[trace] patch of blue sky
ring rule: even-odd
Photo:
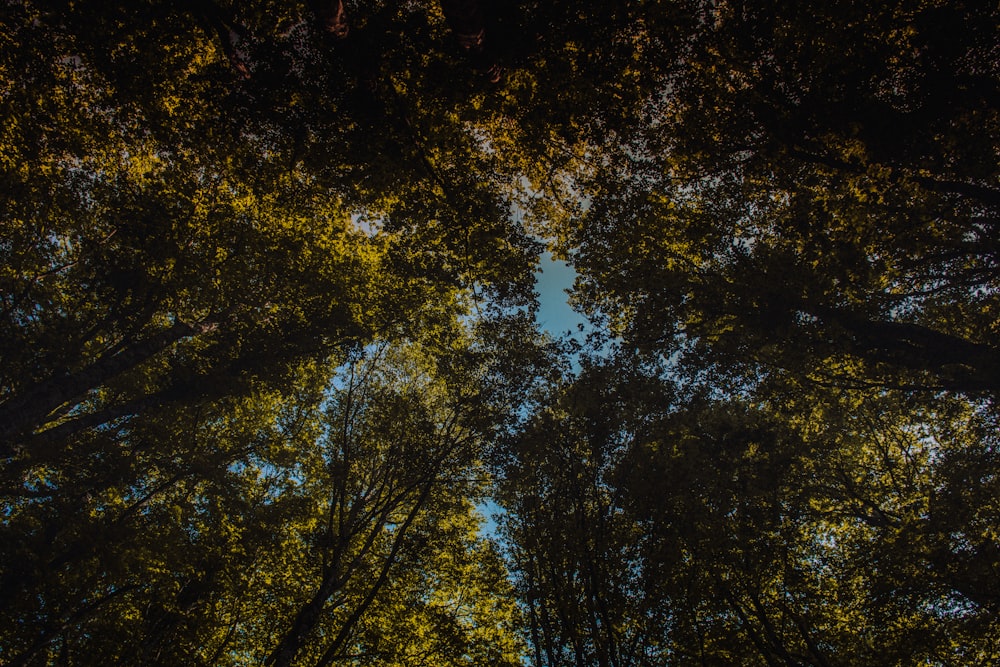
[[[505,513],[505,509],[498,504],[491,498],[487,498],[476,505],[476,511],[481,515],[482,519],[479,528],[479,536],[495,539],[498,538],[498,522]]]
[[[539,309],[536,315],[536,321],[540,328],[557,337],[565,335],[577,337],[586,326],[586,319],[569,305],[568,298],[577,274],[574,268],[566,262],[554,259],[550,252],[545,251],[540,258],[539,266],[535,274],[535,288],[539,295]]]

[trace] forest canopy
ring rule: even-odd
[[[1000,663],[1000,9],[993,3],[927,1],[463,0],[349,3],[281,0],[5,0],[0,11],[0,566],[0,665],[438,665],[534,667],[973,665]],[[574,266],[571,302],[588,320],[585,343],[541,330],[534,275],[546,250]]]

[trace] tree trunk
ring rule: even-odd
[[[934,374],[945,388],[956,391],[979,391],[1000,389],[1000,350],[992,346],[974,342],[915,323],[873,320],[836,308],[807,305],[802,308],[829,323],[841,327],[850,337],[850,345],[855,353],[871,361],[886,363],[909,370]]]
[[[141,364],[180,340],[198,335],[215,329],[216,323],[204,322],[191,325],[179,321],[170,327],[126,347],[117,353],[105,355],[79,371],[54,377],[37,383],[4,402],[0,407],[0,441],[10,441],[45,424],[48,417],[53,411],[71,401],[77,401],[89,391],[96,389],[120,374]]]

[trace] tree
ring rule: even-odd
[[[248,377],[281,374],[276,357],[294,359],[335,352],[400,323],[395,316],[455,289],[473,286],[516,304],[530,297],[530,269],[535,243],[511,226],[490,157],[480,158],[472,136],[436,109],[419,106],[399,93],[395,80],[386,83],[393,108],[390,131],[379,145],[350,133],[357,122],[345,107],[344,81],[318,75],[329,59],[315,42],[296,51],[288,36],[273,45],[273,59],[258,58],[259,76],[243,89],[234,91],[211,60],[211,44],[179,6],[67,7],[23,2],[15,7],[6,66],[11,92],[4,100],[15,123],[5,147],[5,258],[3,335],[11,342],[4,357],[3,412],[8,455],[21,438],[57,420],[113,380],[126,383],[174,348],[200,352],[169,374],[180,382],[144,377],[145,389],[92,410],[76,410],[82,428],[167,400],[197,400],[198,391],[239,392]],[[454,126],[437,133],[441,145],[425,140],[421,124],[432,120]],[[247,8],[248,19],[269,14],[286,21],[295,17],[264,4]],[[390,232],[376,239],[355,223],[361,218]],[[356,163],[383,166],[371,175],[347,175]],[[388,148],[400,158],[393,166],[370,158]],[[332,104],[335,110],[319,115],[314,110]],[[275,97],[294,101],[278,108]]]
[[[991,418],[950,397],[931,402],[865,391],[802,390],[761,404],[695,393],[660,374],[664,369],[624,354],[613,362],[584,369],[576,380],[553,389],[551,402],[537,412],[516,441],[518,455],[503,488],[516,576],[536,665],[732,664],[791,665],[911,664],[926,661],[958,664],[992,659],[995,633],[993,586],[970,589],[963,582],[990,581],[996,566],[992,540],[977,527],[996,513],[993,466],[982,458],[995,449]],[[970,514],[947,509],[955,493],[965,498]]]
[[[617,463],[631,445],[628,419],[632,397],[639,398],[648,386],[638,372],[626,370],[620,377],[608,367],[585,366],[579,378],[549,385],[544,398],[510,441],[511,457],[501,487],[500,499],[508,511],[502,529],[511,546],[511,556],[535,665],[629,665],[657,661],[662,609],[636,576],[642,565],[642,529],[624,509],[628,501],[615,486],[614,474]]]
[[[466,608],[460,600],[447,599],[434,605],[434,590],[461,597],[461,582],[449,579],[464,570],[424,571],[427,557],[447,568],[451,558],[497,558],[480,540],[475,539],[476,524],[470,520],[471,504],[482,484],[476,473],[477,425],[468,423],[467,387],[447,385],[449,378],[435,379],[431,360],[393,356],[383,362],[376,351],[372,360],[352,368],[338,391],[329,399],[325,420],[327,432],[313,462],[301,461],[304,492],[319,498],[320,513],[310,519],[311,560],[318,566],[316,574],[308,564],[303,568],[316,582],[298,594],[293,589],[277,597],[296,610],[265,662],[272,664],[328,663],[359,652],[375,661],[386,651],[404,661],[410,651],[437,653],[443,649],[415,644],[408,648],[405,633],[392,648],[382,645],[396,623],[421,622],[398,610],[383,622],[369,622],[374,637],[357,636],[363,618],[376,615],[377,603],[389,594],[422,600],[415,608],[432,616],[423,623],[433,623],[449,606],[456,641],[470,641],[484,621],[496,628],[504,619],[479,618],[474,607]],[[477,661],[473,642],[456,655],[472,651],[467,659]],[[406,581],[416,587],[412,591],[396,589]],[[301,591],[301,574],[289,583]],[[503,573],[497,561],[486,572]],[[516,661],[514,654],[500,654],[495,658]],[[488,584],[502,587],[502,578]],[[516,644],[510,642],[506,651],[515,650]]]
[[[996,390],[997,354],[990,336],[995,331],[993,223],[996,199],[988,184],[996,177],[996,157],[984,154],[970,132],[995,134],[996,113],[985,71],[989,40],[972,9],[921,5],[870,10],[860,6],[825,8],[746,3],[719,7],[709,22],[677,24],[690,32],[660,55],[658,95],[650,98],[613,126],[620,140],[606,148],[593,138],[593,169],[574,186],[592,202],[585,214],[564,224],[564,251],[572,254],[582,275],[580,305],[616,320],[617,330],[641,347],[693,347],[706,361],[748,377],[775,370],[848,383],[934,387],[975,393]],[[642,34],[644,39],[667,41],[667,33]],[[677,11],[706,9],[695,2]]]
[[[325,391],[322,384],[303,385],[295,394],[258,395],[179,428],[192,430],[187,451],[143,451],[144,432],[134,431],[124,443],[135,448],[112,462],[102,448],[104,468],[96,468],[83,456],[74,480],[69,470],[57,470],[58,479],[35,480],[36,493],[8,504],[4,530],[5,613],[21,622],[5,624],[5,659],[12,664],[39,664],[58,659],[86,661],[90,655],[122,664],[241,664],[247,661],[275,664],[327,664],[344,659],[383,664],[410,664],[418,658],[448,664],[518,664],[517,617],[501,558],[492,543],[478,535],[479,519],[473,506],[487,483],[478,460],[485,423],[475,421],[475,388],[461,374],[439,374],[434,367],[448,352],[432,356],[415,346],[382,344],[342,368]],[[66,491],[86,486],[92,495],[73,499]],[[39,542],[48,542],[47,559],[29,557],[45,551]],[[313,378],[321,383],[327,374],[314,368]]]
[[[365,441],[338,441],[323,429],[323,401],[334,418],[332,375],[376,339],[391,347],[418,340],[459,345],[452,332],[478,299],[493,298],[498,308],[519,308],[530,301],[531,264],[537,244],[510,220],[493,156],[479,154],[475,136],[440,108],[422,106],[405,93],[405,69],[382,82],[391,110],[382,129],[364,126],[351,93],[359,74],[298,21],[295,9],[262,2],[242,7],[250,81],[234,82],[214,40],[187,3],[21,3],[10,5],[2,59],[5,110],[12,120],[2,145],[3,199],[0,332],[7,340],[0,358],[0,492],[3,496],[3,662],[23,665],[98,659],[127,663],[236,663],[273,656],[276,663],[328,662],[355,651],[377,657],[387,650],[378,637],[404,630],[413,640],[399,646],[401,662],[420,652],[476,663],[517,660],[513,608],[491,592],[504,590],[503,569],[493,548],[474,535],[480,433],[445,445],[447,429],[489,430],[485,408],[479,423],[446,423],[444,389],[426,398],[391,383],[413,369],[382,370],[379,403],[363,414]],[[361,514],[324,537],[324,517],[354,508]],[[371,22],[404,20],[397,7],[374,7]],[[302,585],[307,579],[323,613],[312,616]],[[418,588],[433,579],[434,599],[421,599]],[[405,65],[414,53],[403,48],[389,53]],[[421,601],[408,616],[391,604]],[[472,602],[454,598],[466,589],[481,591]],[[312,481],[301,476],[307,460],[317,467]],[[344,451],[356,458],[338,474]],[[454,360],[453,383],[466,366]],[[441,133],[422,134],[440,121]]]
[[[608,332],[621,357],[554,389],[521,435],[508,491],[519,584],[539,664],[664,661],[700,664],[900,664],[992,660],[991,592],[962,594],[960,581],[986,581],[995,567],[995,539],[962,540],[982,518],[941,510],[943,498],[970,492],[977,517],[994,513],[991,455],[997,384],[995,226],[997,161],[990,148],[997,131],[991,21],[973,7],[934,3],[881,6],[692,2],[581,10],[579,29],[593,28],[594,37],[542,46],[557,64],[535,76],[559,72],[568,102],[555,130],[522,116],[544,155],[567,155],[536,180],[541,211],[567,192],[575,199],[547,227],[579,272],[575,302]],[[587,600],[612,599],[627,590],[627,604],[613,604],[610,627],[642,633],[649,656],[617,654],[587,625]],[[577,407],[611,416],[602,430],[577,417]],[[580,572],[623,563],[601,573],[595,595]],[[607,84],[588,95],[588,66]]]

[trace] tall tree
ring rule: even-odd
[[[203,412],[190,422],[158,424],[151,418],[120,440],[116,459],[99,439],[91,453],[74,447],[75,469],[31,470],[31,490],[6,503],[4,554],[5,662],[20,664],[111,659],[120,664],[330,664],[347,659],[380,664],[409,664],[418,659],[447,664],[519,664],[518,614],[497,548],[480,534],[475,506],[488,484],[480,459],[491,422],[483,421],[474,383],[453,364],[437,365],[449,356],[448,349],[422,349],[417,345],[381,344],[345,366],[326,384],[330,369],[312,368],[312,382],[291,393],[261,395]],[[169,430],[185,447],[161,450],[165,435],[153,429]],[[469,355],[460,340],[450,338],[454,355]],[[156,449],[142,447],[148,438]]]
[[[777,3],[729,3],[716,7],[689,2],[674,9],[689,18],[675,23],[682,36],[644,22],[636,40],[672,44],[655,55],[635,51],[660,78],[644,101],[630,100],[613,122],[617,141],[606,146],[599,132],[581,134],[592,170],[579,173],[573,187],[589,199],[589,209],[563,223],[563,245],[581,272],[580,304],[615,320],[617,330],[642,348],[691,348],[707,362],[752,379],[769,368],[839,383],[937,388],[975,393],[996,391],[997,377],[995,281],[996,156],[981,148],[997,130],[990,21],[971,7],[922,3],[873,8],[849,4],[835,8]]]
[[[266,2],[245,4],[225,20],[238,21],[247,81],[234,80],[221,34],[192,3],[63,3],[11,2],[2,37],[3,106],[10,119],[0,150],[3,205],[0,292],[0,433],[3,552],[3,662],[22,665],[93,660],[138,663],[327,663],[353,654],[405,663],[422,654],[466,662],[516,662],[515,617],[496,550],[475,534],[474,502],[483,492],[477,461],[491,418],[510,411],[447,394],[429,356],[452,365],[449,382],[471,392],[477,364],[458,361],[457,323],[485,298],[506,309],[531,303],[531,266],[538,246],[510,217],[497,157],[481,151],[478,136],[441,106],[425,105],[407,87],[418,50],[387,38],[408,15],[393,3],[372,7],[367,34],[388,63],[373,101],[355,55],[330,49],[295,7]],[[333,373],[375,341],[411,349],[375,372],[374,405],[343,407]],[[344,440],[325,417],[358,421],[358,433]],[[437,348],[416,362],[417,339]],[[390,648],[380,636],[409,636]],[[383,115],[365,120],[376,101]]]
[[[662,369],[625,354],[614,363],[588,368],[573,382],[557,389],[515,440],[518,455],[508,473],[502,497],[511,510],[505,524],[536,665],[750,664],[787,665],[913,664],[925,661],[959,664],[994,659],[996,587],[967,588],[969,583],[991,581],[996,565],[994,540],[980,528],[996,514],[994,418],[952,398],[929,402],[864,391],[803,390],[762,404],[701,394],[660,375]],[[969,513],[951,509],[955,494],[968,500]]]

